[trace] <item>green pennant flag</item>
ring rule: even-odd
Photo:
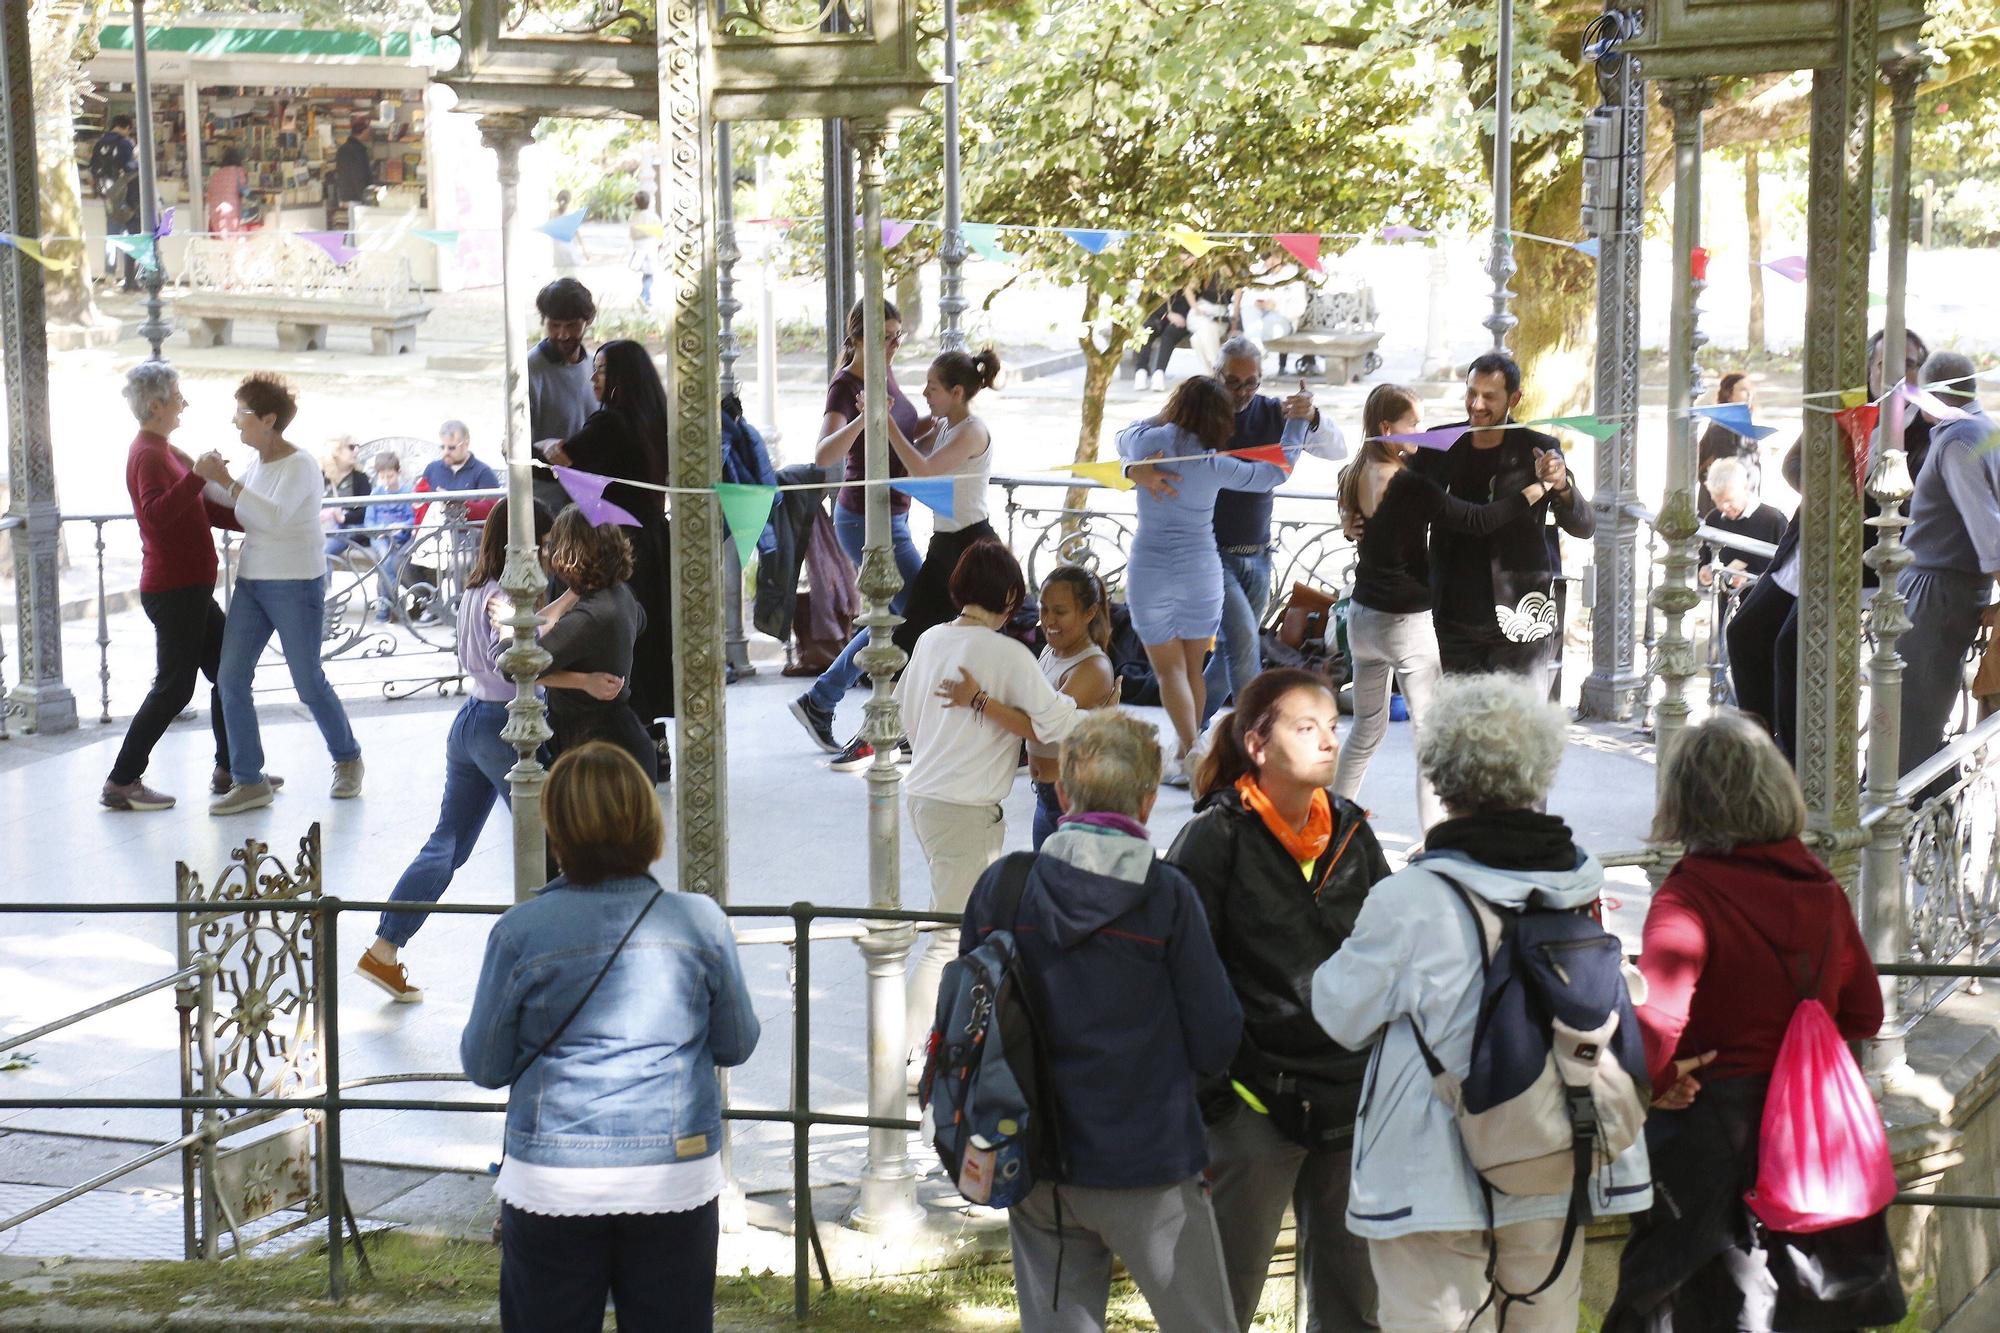
[[[1551,417],[1534,424],[1543,424],[1573,429],[1587,434],[1597,441],[1607,439],[1617,434],[1621,427],[1618,423],[1602,421],[1596,415],[1580,415]]]
[[[714,487],[726,523],[737,550],[741,564],[747,568],[751,566],[757,542],[769,519],[776,493],[772,486],[722,482]]]
[[[967,246],[980,257],[993,262],[1013,263],[1016,258],[998,243],[998,224],[973,222],[960,223],[960,231]]]
[[[143,268],[150,270],[156,263],[155,253],[156,239],[151,235],[145,234],[110,235],[105,239],[115,248],[130,256]]]

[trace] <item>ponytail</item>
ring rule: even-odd
[[[1334,687],[1328,677],[1303,668],[1281,667],[1263,671],[1238,693],[1235,708],[1218,725],[1213,742],[1197,767],[1191,787],[1197,801],[1247,775],[1256,778],[1257,766],[1251,758],[1248,746],[1250,740],[1267,738],[1276,720],[1278,706],[1284,697],[1295,690],[1310,689],[1333,695]]]
[[[990,346],[973,355],[959,350],[941,353],[933,362],[931,368],[947,388],[963,390],[968,402],[983,389],[994,387],[1000,374],[1001,362],[997,352]]]

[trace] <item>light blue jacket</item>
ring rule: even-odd
[[[1176,551],[1214,550],[1213,519],[1217,495],[1223,489],[1253,492],[1273,491],[1287,479],[1288,469],[1267,461],[1211,452],[1194,434],[1178,426],[1145,420],[1132,423],[1119,433],[1116,442],[1120,458],[1131,464],[1156,456],[1183,460],[1162,466],[1175,480],[1176,495],[1166,501],[1141,488],[1136,495],[1138,522],[1132,545],[1136,548]],[[1309,426],[1305,421],[1287,420],[1280,440],[1288,464],[1295,459],[1305,440]]]
[[[1443,1066],[1462,1079],[1469,1069],[1482,970],[1474,917],[1441,878],[1424,867],[1435,863],[1496,909],[1520,911],[1532,897],[1543,907],[1581,907],[1594,900],[1603,884],[1602,866],[1586,853],[1571,871],[1494,869],[1452,850],[1427,854],[1370,889],[1349,939],[1314,973],[1312,991],[1313,1016],[1335,1041],[1351,1049],[1376,1048],[1363,1089],[1354,1142],[1348,1228],[1356,1236],[1378,1240],[1425,1232],[1482,1230],[1488,1225],[1479,1182],[1461,1145],[1452,1110],[1436,1094],[1407,1018],[1413,1015]],[[1640,1211],[1652,1204],[1650,1167],[1643,1136],[1591,1180],[1591,1204],[1599,1216]],[[1565,1217],[1568,1195],[1494,1196],[1495,1225]]]
[[[577,1005],[657,886],[651,877],[619,878],[585,886],[558,877],[532,900],[507,910],[489,936],[472,1012],[461,1040],[461,1064],[472,1082],[487,1089],[512,1085],[506,1117],[505,1152],[525,1162],[566,1168],[653,1165],[708,1157],[720,1149],[721,1111],[715,1068],[747,1061],[761,1035],[727,919],[714,901],[697,894],[666,892],[646,917],[574,1020],[545,1055],[527,1062]]]

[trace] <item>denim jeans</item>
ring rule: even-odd
[[[1046,840],[1056,831],[1063,814],[1054,782],[1036,782],[1031,783],[1037,800],[1032,825],[1032,848],[1038,852]]]
[[[1244,689],[1261,668],[1261,624],[1268,605],[1272,567],[1269,550],[1248,554],[1222,552],[1224,599],[1216,646],[1203,673],[1205,693],[1203,728],[1225,700]]]
[[[400,593],[400,578],[412,535],[404,531],[377,535],[369,542],[377,563],[378,594],[381,604],[379,610],[388,615],[393,615],[397,607]]]
[[[229,743],[231,779],[240,786],[264,781],[264,757],[253,694],[254,674],[258,659],[275,631],[299,700],[308,707],[336,763],[360,758],[360,750],[343,708],[326,677],[319,657],[326,579],[322,578],[279,580],[238,578],[227,615],[218,679]]]
[[[470,856],[496,799],[511,802],[506,778],[517,757],[516,750],[499,735],[507,720],[507,704],[470,699],[459,710],[448,734],[446,775],[437,826],[392,890],[391,901],[435,903],[442,897],[454,874]],[[377,935],[398,948],[404,947],[427,919],[427,913],[384,912],[378,924]]]
[[[856,632],[841,653],[816,680],[808,694],[814,703],[831,713],[845,696],[861,679],[862,671],[854,658],[869,642],[869,632],[864,628]],[[891,536],[896,563],[904,586],[891,603],[891,610],[900,613],[906,601],[911,584],[922,563],[922,558],[910,535],[907,513],[892,515]],[[858,567],[864,555],[865,518],[835,504],[835,531],[843,549]]]

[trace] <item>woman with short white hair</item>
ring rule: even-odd
[[[1484,971],[1483,917],[1530,908],[1586,909],[1598,900],[1602,867],[1576,845],[1562,819],[1541,811],[1562,756],[1566,715],[1522,676],[1492,674],[1445,678],[1439,688],[1419,744],[1418,763],[1448,814],[1428,832],[1425,852],[1406,869],[1372,886],[1345,944],[1313,975],[1312,1010],[1321,1028],[1348,1049],[1376,1048],[1361,1102],[1347,1217],[1349,1231],[1366,1239],[1379,1292],[1378,1319],[1385,1330],[1468,1327],[1476,1312],[1505,1292],[1525,1295],[1548,1281],[1530,1303],[1510,1303],[1505,1322],[1511,1333],[1572,1333],[1577,1326],[1584,1246],[1574,1243],[1560,1266],[1569,1194],[1487,1194],[1461,1146],[1453,1111],[1436,1094],[1418,1032],[1447,1072],[1462,1081],[1470,1067]],[[1591,1175],[1589,1194],[1594,1217],[1634,1212],[1651,1203],[1647,1151],[1641,1139]]]

